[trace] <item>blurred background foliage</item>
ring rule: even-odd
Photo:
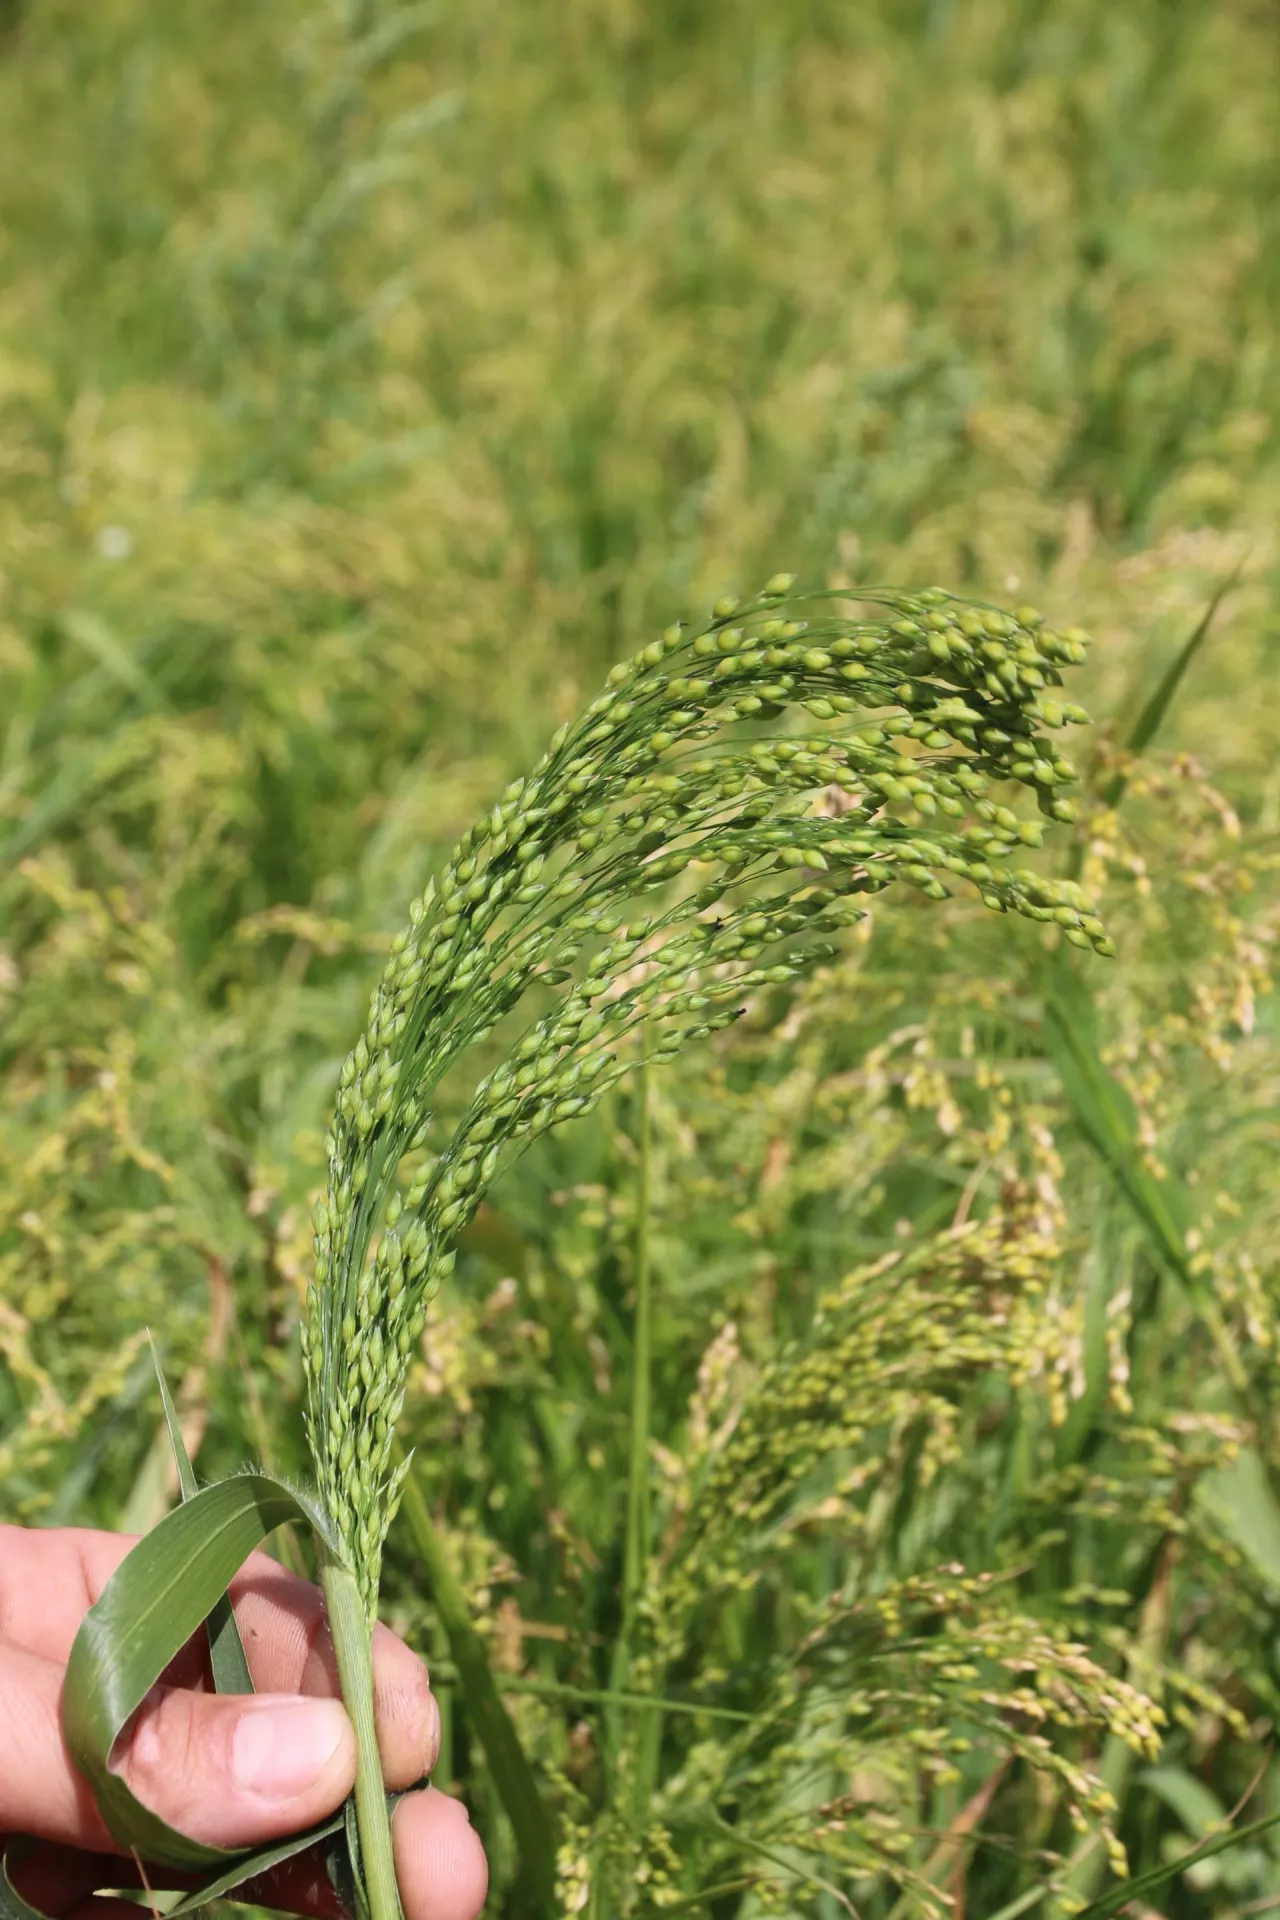
[[[6,1518],[141,1527],[173,1497],[141,1329],[161,1335],[202,1474],[254,1459],[303,1471],[296,1330],[327,1108],[385,947],[434,860],[627,651],[673,617],[784,566],[834,585],[938,582],[1085,623],[1098,641],[1079,689],[1098,721],[1079,828],[1045,853],[1100,897],[1120,959],[1081,967],[972,905],[883,900],[838,961],[648,1088],[647,1153],[637,1093],[541,1146],[496,1190],[432,1319],[409,1394],[417,1498],[391,1537],[386,1611],[436,1657],[447,1731],[438,1779],[465,1792],[494,1858],[493,1914],[539,1910],[519,1798],[560,1845],[557,1911],[892,1917],[1070,1912],[1106,1886],[1119,1834],[1135,1872],[1172,1861],[1229,1814],[1280,1810],[1269,1759],[1280,1696],[1279,1056],[1269,978],[1280,911],[1280,628],[1277,611],[1280,26],[1262,0],[930,0],[547,5],[7,0],[0,23],[0,1477]],[[621,1606],[638,1248],[653,1275],[651,1551],[643,1592]],[[1136,1913],[1219,1920],[1280,1905],[1280,1848],[1267,1837],[1189,1867]],[[455,1670],[473,1658],[422,1555],[447,1560],[535,1775],[513,1787]],[[1216,591],[1230,583],[1183,682],[1138,758],[1124,744]],[[1125,1745],[1142,1697],[1165,1716],[1160,1756]],[[809,1356],[832,1341],[846,1362],[815,1395]]]

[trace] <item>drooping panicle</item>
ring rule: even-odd
[[[831,952],[830,936],[866,914],[868,898],[895,881],[940,900],[954,881],[975,887],[987,908],[1059,925],[1070,943],[1109,953],[1105,930],[1075,885],[1008,862],[1040,843],[1041,824],[992,796],[996,781],[1027,789],[1048,820],[1069,820],[1072,770],[1049,735],[1086,714],[1056,696],[1062,668],[1084,658],[1085,635],[1049,631],[1031,609],[1009,614],[931,591],[800,594],[779,574],[752,602],[720,599],[702,627],[674,626],[611,672],[604,690],[465,835],[394,941],[362,1035],[343,1067],[327,1144],[328,1189],[315,1214],[315,1274],[303,1330],[311,1438],[323,1500],[374,1614],[384,1537],[400,1493],[390,1454],[408,1366],[430,1299],[453,1268],[455,1241],[504,1159],[555,1125],[585,1113],[635,1064],[641,1026],[657,1063],[733,1021],[750,995],[787,981]],[[537,991],[535,1011],[447,1139],[433,1139],[431,1103],[444,1072]],[[433,1147],[407,1189],[395,1184],[404,1155]]]

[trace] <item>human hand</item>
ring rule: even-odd
[[[207,1651],[194,1641],[178,1657],[122,1734],[112,1762],[137,1798],[171,1825],[197,1840],[230,1849],[253,1846],[303,1829],[335,1811],[353,1787],[355,1738],[341,1701],[320,1592],[261,1553],[252,1556],[230,1589],[257,1694],[216,1696],[209,1678]],[[12,1869],[15,1889],[53,1920],[137,1920],[138,1906],[94,1895],[98,1889],[140,1884],[136,1869],[112,1840],[62,1738],[60,1707],[65,1664],[82,1618],[134,1542],[128,1537],[82,1530],[35,1530],[0,1525],[0,1835],[30,1835],[40,1843]],[[476,1920],[488,1887],[484,1851],[460,1803],[431,1786],[400,1801],[393,1822],[396,1867],[407,1920]],[[390,1630],[379,1624],[373,1642],[376,1723],[387,1788],[409,1789],[431,1769],[439,1749],[440,1721],[424,1664]],[[237,1894],[274,1907],[333,1920],[342,1912],[320,1859],[305,1853]]]

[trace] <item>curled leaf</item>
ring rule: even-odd
[[[237,1855],[196,1841],[176,1831],[138,1801],[109,1762],[118,1736],[172,1659],[210,1615],[249,1553],[282,1522],[301,1518],[326,1537],[326,1524],[307,1496],[263,1474],[246,1474],[202,1489],[166,1517],[131,1550],[81,1624],[69,1657],[62,1707],[63,1729],[72,1757],[92,1787],[103,1818],[117,1843],[164,1867],[186,1870],[232,1865]]]

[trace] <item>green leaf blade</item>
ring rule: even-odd
[[[465,1596],[456,1580],[421,1491],[410,1471],[405,1478],[402,1508],[416,1550],[426,1570],[431,1596],[447,1635],[451,1654],[466,1692],[468,1712],[474,1724],[503,1807],[514,1831],[532,1903],[539,1915],[555,1913],[557,1831],[554,1822],[515,1727],[503,1703],[483,1643],[472,1624]]]
[[[1127,1093],[1103,1063],[1094,1038],[1093,1002],[1085,985],[1059,955],[1050,966],[1045,1006],[1044,1034],[1047,1050],[1081,1129],[1112,1175],[1146,1230],[1158,1255],[1184,1285],[1190,1286],[1181,1192],[1172,1182],[1157,1180],[1143,1163],[1137,1145],[1137,1116]]]
[[[195,1912],[294,1858],[308,1848],[345,1830],[345,1802],[344,1807],[321,1824],[238,1858],[230,1868],[216,1871],[167,1912],[166,1920],[171,1920]]]
[[[9,1871],[11,1858],[18,1849],[29,1847],[32,1843],[21,1840],[11,1840],[0,1851],[0,1920],[47,1920],[45,1916],[22,1897],[13,1886]]]
[[[1141,753],[1153,740],[1162,726],[1183,679],[1205,642],[1222,601],[1238,579],[1244,563],[1243,555],[1230,573],[1221,580],[1210,599],[1200,620],[1169,665],[1141,710],[1125,741],[1126,749],[1133,754]],[[1103,790],[1104,805],[1115,809],[1128,786],[1128,774],[1118,771]]]
[[[1076,1920],[1108,1920],[1131,1905],[1139,1896],[1154,1892],[1167,1885],[1195,1864],[1231,1849],[1244,1842],[1280,1825],[1280,1814],[1275,1814],[1226,1834],[1211,1837],[1173,1861],[1118,1884],[1077,1913]]]
[[[251,1551],[275,1528],[289,1519],[304,1519],[324,1536],[328,1529],[308,1498],[265,1475],[249,1474],[205,1488],[168,1515],[130,1551],[80,1625],[69,1659],[63,1697],[63,1732],[74,1761],[92,1787],[104,1820],[118,1843],[165,1867],[188,1870],[231,1864],[237,1855],[183,1836],[139,1803],[109,1763],[116,1738],[171,1660],[201,1626]]]
[[[224,1594],[215,1604],[208,1616],[206,1626],[215,1690],[220,1694],[252,1694],[255,1690],[229,1596]],[[149,1336],[168,1436],[184,1503],[197,1495],[198,1485],[182,1432],[180,1421],[167,1382],[154,1339]]]

